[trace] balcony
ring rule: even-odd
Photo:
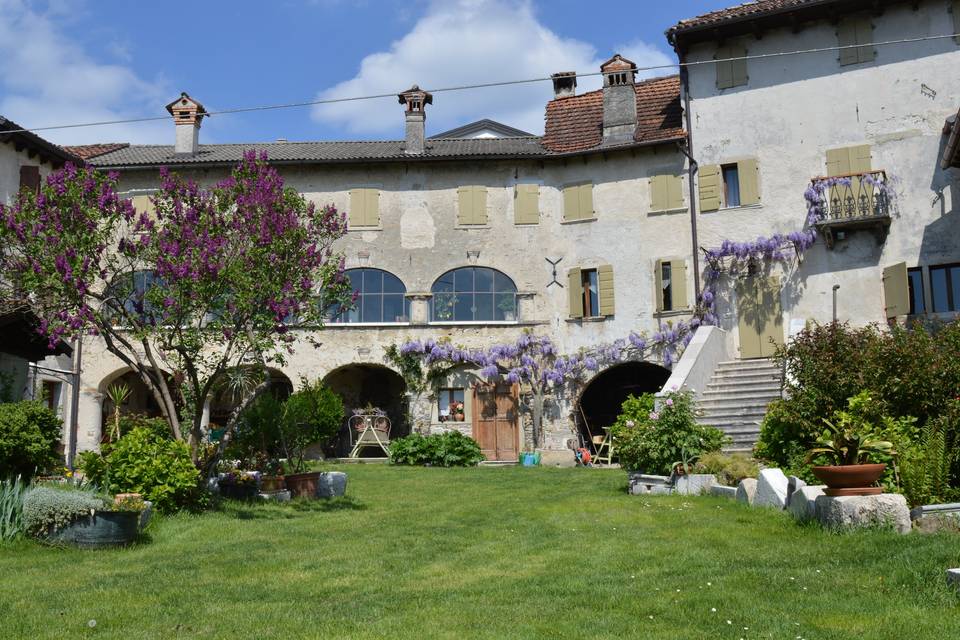
[[[891,185],[884,170],[871,171],[828,177],[818,177],[811,180],[813,188],[821,194],[821,208],[819,220],[813,225],[824,238],[828,248],[832,249],[836,240],[843,240],[849,232],[860,230],[869,230],[874,233],[878,245],[885,241],[891,221]]]

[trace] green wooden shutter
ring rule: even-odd
[[[873,26],[871,20],[867,17],[860,17],[855,20],[856,39],[858,44],[865,44],[873,42]],[[860,46],[855,49],[857,56],[857,61],[861,63],[872,61],[876,58],[876,48],[871,44],[868,46]]]
[[[601,316],[607,316],[614,315],[615,309],[614,276],[612,265],[600,265],[597,270],[598,276],[599,298],[599,312]]]
[[[859,63],[858,49],[852,46],[858,43],[856,40],[857,36],[856,23],[851,19],[841,21],[837,25],[838,46],[843,47],[848,47],[839,49],[839,59],[840,65],[847,65]]]
[[[689,305],[687,297],[687,290],[686,286],[687,282],[686,265],[686,260],[670,260],[671,270],[671,280],[672,310],[686,309]]]
[[[666,176],[667,192],[667,208],[671,210],[684,209],[683,192],[683,181],[682,176]]]
[[[669,176],[661,175],[653,176],[649,179],[651,204],[651,211],[662,211],[668,209],[668,201],[667,184],[666,180]]]
[[[572,318],[583,318],[583,295],[582,276],[580,268],[573,268],[568,270],[568,302],[569,316]]]
[[[882,275],[886,318],[891,318],[909,314],[910,306],[907,269],[905,261],[885,268]]]
[[[747,159],[737,162],[738,168],[740,199],[740,204],[745,205],[758,204],[760,201],[758,164],[756,159]]]
[[[719,165],[704,165],[699,168],[698,175],[700,207],[701,212],[715,211],[720,208],[721,179]]]
[[[515,224],[519,225],[534,224],[538,224],[539,220],[539,186],[535,184],[517,184],[515,188]]]
[[[592,198],[593,187],[593,183],[588,183],[579,186],[578,191],[579,209],[581,218],[590,218],[595,216]]]
[[[378,189],[362,189],[363,195],[364,209],[363,213],[364,225],[374,227],[380,226],[379,204],[380,192]]]
[[[348,227],[361,227],[365,225],[365,208],[366,200],[362,189],[352,189],[350,192],[350,208],[348,214],[349,216]]]
[[[953,22],[953,34],[960,34],[960,4],[960,0],[953,0],[952,3],[951,10]],[[956,43],[960,44],[960,35],[954,37]]]
[[[655,294],[656,310],[659,312],[664,310],[663,299],[663,290],[662,271],[663,261],[657,260],[655,263]]]
[[[733,71],[731,63],[720,61],[730,57],[730,46],[722,46],[717,48],[715,58],[718,62],[715,63],[717,76],[716,83],[718,89],[724,89],[734,86],[733,81]]]
[[[470,187],[458,187],[458,202],[457,225],[468,225],[473,224],[473,204],[472,191]]]
[[[574,185],[563,188],[563,221],[570,221],[578,220],[586,216],[581,216],[580,211],[580,203],[578,186]]]
[[[730,62],[731,68],[732,86],[742,86],[748,84],[747,67],[747,59],[738,59]],[[730,58],[745,58],[747,51],[742,45],[734,45],[730,47]]]
[[[472,209],[473,219],[472,224],[479,225],[486,225],[488,221],[487,216],[487,191],[486,187],[480,186],[473,186],[471,189]]]

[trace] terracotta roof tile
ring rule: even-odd
[[[96,144],[69,146],[62,147],[67,151],[85,160],[128,147],[130,143],[100,143]]]
[[[585,150],[601,145],[603,126],[603,90],[598,90],[579,95],[551,100],[547,105],[545,131],[541,144],[552,152],[559,153]],[[682,114],[679,76],[669,76],[640,82],[635,85],[637,108],[637,126],[634,138],[636,142],[682,139],[685,135],[682,124]]]
[[[833,0],[755,0],[755,1],[711,12],[681,21],[667,30],[668,37],[673,34],[708,26],[713,26],[736,20],[753,17],[760,17],[765,15],[808,5],[828,3]]]

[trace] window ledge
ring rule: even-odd
[[[463,230],[486,229],[490,229],[492,228],[490,224],[463,225],[456,224],[454,227],[455,230]]]
[[[465,321],[443,320],[436,321],[431,321],[427,323],[430,326],[514,326],[524,324],[523,322],[515,320],[511,321],[496,321],[492,320],[488,321]]]
[[[403,327],[408,326],[412,323],[408,322],[338,322],[328,322],[323,325],[325,329],[330,328],[364,328],[387,327]]]
[[[674,310],[661,311],[657,311],[653,314],[655,318],[656,317],[668,317],[684,315],[690,315],[693,311],[690,307],[686,308]]]
[[[682,207],[680,208],[676,208],[660,210],[651,210],[647,213],[650,215],[666,215],[670,214],[686,212],[689,210],[688,207]]]
[[[379,226],[360,226],[348,227],[347,232],[355,232],[378,231],[383,231],[383,225]]]
[[[597,220],[596,216],[593,217],[576,219],[574,220],[561,220],[560,224],[565,225],[572,225],[581,223],[592,222]]]
[[[532,227],[536,226],[540,224],[539,220],[539,218],[537,222],[514,222],[514,226],[525,227]]]
[[[588,317],[582,317],[578,318],[570,317],[566,318],[567,323],[593,323],[602,322],[613,316],[590,316]]]
[[[731,211],[741,210],[745,210],[758,209],[763,208],[763,203],[758,203],[756,204],[744,205],[740,205],[732,207],[722,207],[718,209],[700,213],[707,214],[713,214]]]

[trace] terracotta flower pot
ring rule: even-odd
[[[300,497],[313,498],[317,497],[319,486],[321,472],[307,472],[309,473],[291,474],[286,475],[285,479],[287,490],[291,493],[291,497],[296,498]]]
[[[285,480],[284,476],[263,476],[261,479],[261,491],[265,493],[269,493],[281,491],[285,490]]]
[[[886,464],[869,464],[834,466],[815,466],[810,469],[814,475],[826,484],[828,488],[823,492],[829,496],[864,495],[876,495],[882,493],[882,487],[876,487],[872,486],[883,474]]]

